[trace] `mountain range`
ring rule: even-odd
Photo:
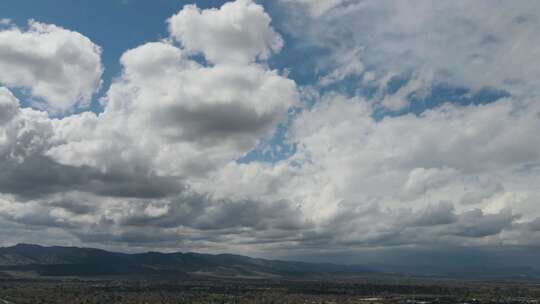
[[[189,252],[185,253],[179,252],[171,253],[149,252],[132,254],[106,251],[101,249],[53,246],[49,247],[29,244],[20,244],[10,247],[0,247],[0,278],[37,277],[100,277],[104,276],[141,277],[155,276],[160,277],[204,276],[211,277],[242,278],[269,278],[302,277],[307,278],[349,276],[403,276],[475,279],[511,279],[540,280],[540,253],[526,255],[517,248],[500,252],[495,250],[485,250],[477,252],[461,252],[456,249],[438,249],[407,251],[403,250],[392,255],[378,254],[378,258],[367,256],[358,256],[357,260],[364,261],[361,265],[352,264],[348,265],[314,262],[302,262],[262,259],[230,254],[206,254]],[[516,256],[512,263],[503,263],[507,260],[500,257]],[[348,261],[345,256],[342,261]]]
[[[81,277],[104,276],[167,276],[200,275],[220,277],[259,278],[302,276],[353,275],[365,274],[371,272],[365,267],[322,263],[309,263],[261,259],[229,254],[219,254],[215,255],[196,253],[168,253],[150,252],[133,254],[112,252],[99,249],[55,246],[50,247],[28,244],[19,244],[14,246],[0,248],[0,277],[16,277],[21,275],[35,277],[53,277],[64,276]]]

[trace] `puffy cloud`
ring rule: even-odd
[[[298,209],[291,205],[286,201],[267,202],[240,200],[217,199],[195,194],[178,196],[171,200],[160,204],[153,204],[145,202],[137,203],[132,203],[131,210],[123,214],[117,220],[124,225],[143,227],[152,226],[156,227],[171,228],[182,226],[203,230],[219,230],[236,228],[249,229],[254,229],[258,231],[263,231],[271,229],[294,230],[309,226],[307,222],[303,222]]]
[[[297,103],[296,83],[280,73],[252,60],[265,58],[280,48],[273,45],[259,45],[257,40],[268,32],[280,39],[269,26],[270,19],[259,5],[244,0],[223,7],[219,14],[234,14],[235,10],[244,22],[262,22],[261,36],[255,36],[250,31],[240,33],[250,46],[233,51],[248,59],[227,58],[214,65],[200,63],[188,46],[178,47],[167,41],[148,43],[127,51],[121,57],[122,73],[113,83],[101,101],[104,109],[102,113],[85,112],[51,120],[48,113],[28,108],[21,109],[19,101],[6,89],[0,90],[0,105],[3,109],[1,130],[7,135],[0,148],[0,167],[4,173],[0,179],[0,215],[5,221],[29,227],[46,227],[65,231],[83,241],[105,243],[132,243],[159,242],[168,244],[182,238],[194,243],[252,242],[260,236],[271,239],[271,235],[302,228],[306,225],[296,208],[285,200],[235,199],[217,198],[192,190],[189,183],[228,163],[233,163],[256,145],[258,141],[272,134],[278,124],[286,119],[289,108]],[[147,235],[150,228],[154,236]]]
[[[501,182],[497,181],[492,178],[485,178],[481,179],[477,179],[466,181],[469,183],[474,185],[471,190],[466,192],[460,199],[460,203],[466,205],[478,204],[483,202],[483,200],[492,198],[496,193],[504,192],[504,187]]]
[[[450,181],[456,176],[456,171],[449,169],[442,169],[432,168],[428,169],[420,168],[416,168],[410,172],[407,180],[402,189],[401,196],[405,199],[413,199],[423,195],[429,190],[438,188],[443,186]]]
[[[14,97],[8,89],[4,88],[0,88],[0,99],[2,110],[2,122],[0,125],[0,164],[10,163],[17,164],[24,162],[25,158],[42,155],[50,146],[50,139],[52,136],[52,124],[46,113],[29,109],[21,109],[19,106],[19,100]]]
[[[180,55],[180,50],[165,44],[148,44],[127,52],[122,58],[125,69],[125,79],[131,87],[138,87],[141,98],[131,101],[134,107],[145,108],[150,111],[154,110],[150,119],[158,124],[158,129],[173,140],[183,140],[211,144],[229,139],[240,143],[244,141],[251,142],[247,137],[254,136],[258,138],[272,130],[276,123],[282,119],[287,110],[296,100],[295,83],[281,76],[275,71],[270,71],[259,65],[245,65],[204,67]],[[169,60],[168,52],[177,52],[175,60]],[[160,72],[157,76],[143,67],[149,67]],[[117,100],[111,95],[107,103],[124,102]],[[155,75],[156,78],[150,83],[149,78]],[[151,100],[155,97],[162,97],[157,101]]]
[[[438,225],[451,224],[457,221],[457,217],[454,212],[454,207],[452,203],[446,202],[441,202],[436,205],[430,205],[413,216],[413,217],[408,224],[412,226],[431,226]]]
[[[529,229],[531,229],[533,231],[540,231],[540,218],[536,218],[536,219],[530,222],[529,225]]]
[[[486,104],[444,104],[415,114],[399,112],[411,106],[409,96],[427,94],[441,79],[440,71],[450,70],[443,80],[475,86],[496,85],[509,90],[503,79],[533,73],[534,66],[521,75],[514,71],[469,81],[476,71],[463,71],[463,48],[458,45],[454,56],[423,41],[427,34],[416,31],[433,21],[446,36],[451,19],[431,20],[441,12],[421,6],[421,19],[405,18],[409,8],[392,8],[386,1],[378,6],[369,1],[311,2],[316,7],[309,17],[339,26],[339,21],[363,24],[364,20],[351,20],[351,12],[365,13],[373,38],[351,32],[351,45],[337,46],[331,56],[337,68],[320,77],[298,97],[296,83],[262,62],[283,45],[262,6],[246,0],[236,0],[216,9],[203,10],[188,5],[168,21],[173,39],[147,43],[125,52],[121,58],[122,72],[101,99],[102,113],[85,112],[52,120],[46,112],[23,107],[8,89],[0,88],[0,230],[23,234],[38,230],[60,240],[125,249],[124,245],[136,248],[210,250],[241,252],[306,252],[379,247],[533,245],[540,240],[537,184],[540,180],[540,148],[534,140],[540,127],[540,106],[535,97],[513,94]],[[291,145],[291,154],[276,162],[236,161],[274,134],[279,123],[284,123],[284,145]],[[338,93],[332,87],[351,78],[361,77],[363,85],[378,84],[372,94]],[[419,61],[417,39],[426,46],[425,62]],[[379,24],[380,14],[400,17],[387,25]],[[317,38],[328,38],[336,29],[321,30]],[[37,35],[16,28],[2,32]],[[437,61],[455,57],[455,65]],[[381,106],[396,113],[380,115]],[[525,16],[515,22],[536,22]],[[402,77],[403,85],[395,87],[396,78]]]
[[[13,88],[20,88],[27,89],[31,95],[38,99],[36,106],[53,111],[68,111],[74,106],[83,106],[88,104],[92,96],[99,87],[103,69],[101,65],[101,48],[79,33],[53,25],[30,21],[26,30],[14,26],[0,30],[0,84]],[[44,104],[38,100],[43,100]]]
[[[121,58],[123,73],[112,85],[102,100],[104,112],[99,115],[87,112],[53,121],[55,145],[46,151],[46,155],[63,166],[96,170],[91,176],[111,180],[107,189],[107,184],[94,183],[98,188],[91,189],[93,193],[126,196],[143,197],[146,192],[148,197],[167,196],[173,191],[182,192],[180,180],[200,176],[240,157],[256,145],[259,139],[270,135],[278,124],[286,118],[287,111],[297,100],[296,86],[294,82],[260,64],[252,63],[221,64],[210,66],[201,64],[191,57],[190,52],[166,42],[152,42],[124,52]],[[133,189],[141,189],[141,193],[127,191]],[[242,12],[243,6],[233,8]],[[257,6],[256,11],[262,8]]]
[[[508,210],[504,210],[496,214],[485,214],[480,210],[476,209],[464,213],[460,217],[458,225],[452,227],[452,233],[459,236],[472,237],[483,237],[498,234],[504,229],[510,226],[515,219],[519,218],[519,215],[515,215]]]
[[[222,197],[276,199],[286,197],[300,208],[302,218],[313,222],[315,228],[301,232],[302,236],[296,244],[300,248],[310,247],[377,246],[416,244],[477,245],[509,243],[531,244],[535,239],[525,237],[526,231],[517,223],[527,223],[540,214],[538,208],[533,207],[535,200],[535,183],[539,176],[537,171],[522,166],[540,161],[540,152],[537,145],[529,141],[540,124],[538,104],[533,100],[503,99],[490,104],[465,106],[445,105],[425,112],[421,115],[405,115],[378,119],[374,117],[375,106],[369,101],[359,97],[350,98],[333,93],[322,96],[313,106],[309,105],[295,118],[286,139],[296,146],[296,154],[273,165],[253,162],[248,164],[231,164],[200,183],[192,183],[193,188]]]
[[[262,6],[255,3],[251,0],[239,0],[226,3],[220,8],[216,9],[201,10],[194,5],[187,5],[180,12],[169,19],[169,29],[173,37],[178,41],[188,50],[203,53],[208,61],[215,63],[244,63],[251,62],[257,59],[267,59],[272,53],[281,50],[283,43],[281,36],[274,31],[270,25],[271,19]]]
[[[372,117],[369,103],[359,99],[348,100],[340,96],[322,101],[312,109],[303,113],[295,122],[292,129],[293,141],[298,141],[299,151],[294,159],[308,166],[320,167],[327,174],[333,174],[334,184],[362,174],[371,175],[370,180],[361,182],[369,184],[380,175],[388,174],[385,183],[390,187],[392,178],[399,178],[403,190],[408,190],[412,193],[425,193],[428,189],[433,188],[452,180],[456,175],[455,170],[468,174],[488,173],[537,161],[540,156],[539,147],[527,140],[533,135],[539,123],[537,104],[532,100],[525,109],[519,101],[503,100],[488,105],[467,107],[446,105],[426,112],[422,116],[410,115],[384,118],[381,122]],[[378,187],[366,187],[367,192]],[[401,174],[394,175],[393,171]]]
[[[98,116],[85,114],[75,116],[56,122],[58,141],[64,142],[50,150],[49,154],[64,164],[97,166],[101,168],[114,167],[134,168],[134,164],[140,168],[177,176],[200,175],[224,163],[238,159],[257,144],[258,140],[271,134],[276,126],[286,118],[288,108],[295,104],[297,97],[296,86],[294,82],[259,64],[203,66],[191,59],[180,49],[163,42],[149,43],[128,51],[120,58],[124,68],[123,76],[114,83],[103,100],[105,107],[104,113]]]
[[[18,101],[8,89],[0,86],[0,125],[4,125],[11,121],[15,116],[19,110],[19,105]]]
[[[135,174],[130,174],[117,170],[101,171],[96,167],[61,164],[49,156],[60,145],[65,143],[58,139],[54,125],[56,121],[51,120],[45,112],[28,109],[20,109],[18,100],[6,88],[1,88],[1,106],[6,110],[2,113],[5,117],[1,126],[0,157],[0,168],[3,173],[0,179],[0,192],[15,195],[22,199],[33,198],[53,193],[79,190],[105,196],[148,197],[159,197],[180,191],[184,188],[175,178],[157,176],[154,172],[141,170]],[[77,116],[65,119],[74,121]],[[72,132],[78,132],[78,129],[71,129]]]

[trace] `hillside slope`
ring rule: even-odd
[[[117,275],[182,275],[195,274],[232,277],[265,277],[331,275],[349,275],[367,273],[368,269],[358,266],[353,266],[296,262],[260,259],[237,255],[225,254],[214,255],[195,253],[166,253],[152,252],[133,254],[111,252],[99,249],[55,246],[49,247],[26,244],[19,244],[15,246],[0,248],[0,272],[9,273],[17,272],[30,273],[42,276],[94,276]]]

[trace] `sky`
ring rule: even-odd
[[[178,0],[44,1],[0,1],[0,242],[0,246],[25,243],[95,247],[127,252],[166,251],[228,252],[262,257],[350,263],[421,263],[427,258],[438,264],[486,259],[509,265],[519,257],[535,266],[540,241],[540,102],[540,65],[536,64],[540,51],[540,3],[536,1],[423,1],[408,2],[369,0],[182,1]]]

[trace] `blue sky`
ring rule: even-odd
[[[540,243],[540,191],[540,148],[535,140],[540,124],[538,103],[540,68],[534,63],[539,53],[540,7],[537,1],[522,0],[510,3],[484,1],[420,2],[414,7],[401,2],[368,0],[184,1],[32,1],[22,0],[0,2],[0,171],[0,233],[11,236],[0,245],[22,241],[99,247],[125,251],[146,250],[224,252],[323,261],[338,261],[345,256],[349,264],[364,257],[375,261],[380,251],[399,264],[402,254],[432,250],[455,252],[463,250],[463,256],[510,252],[529,256]]]

